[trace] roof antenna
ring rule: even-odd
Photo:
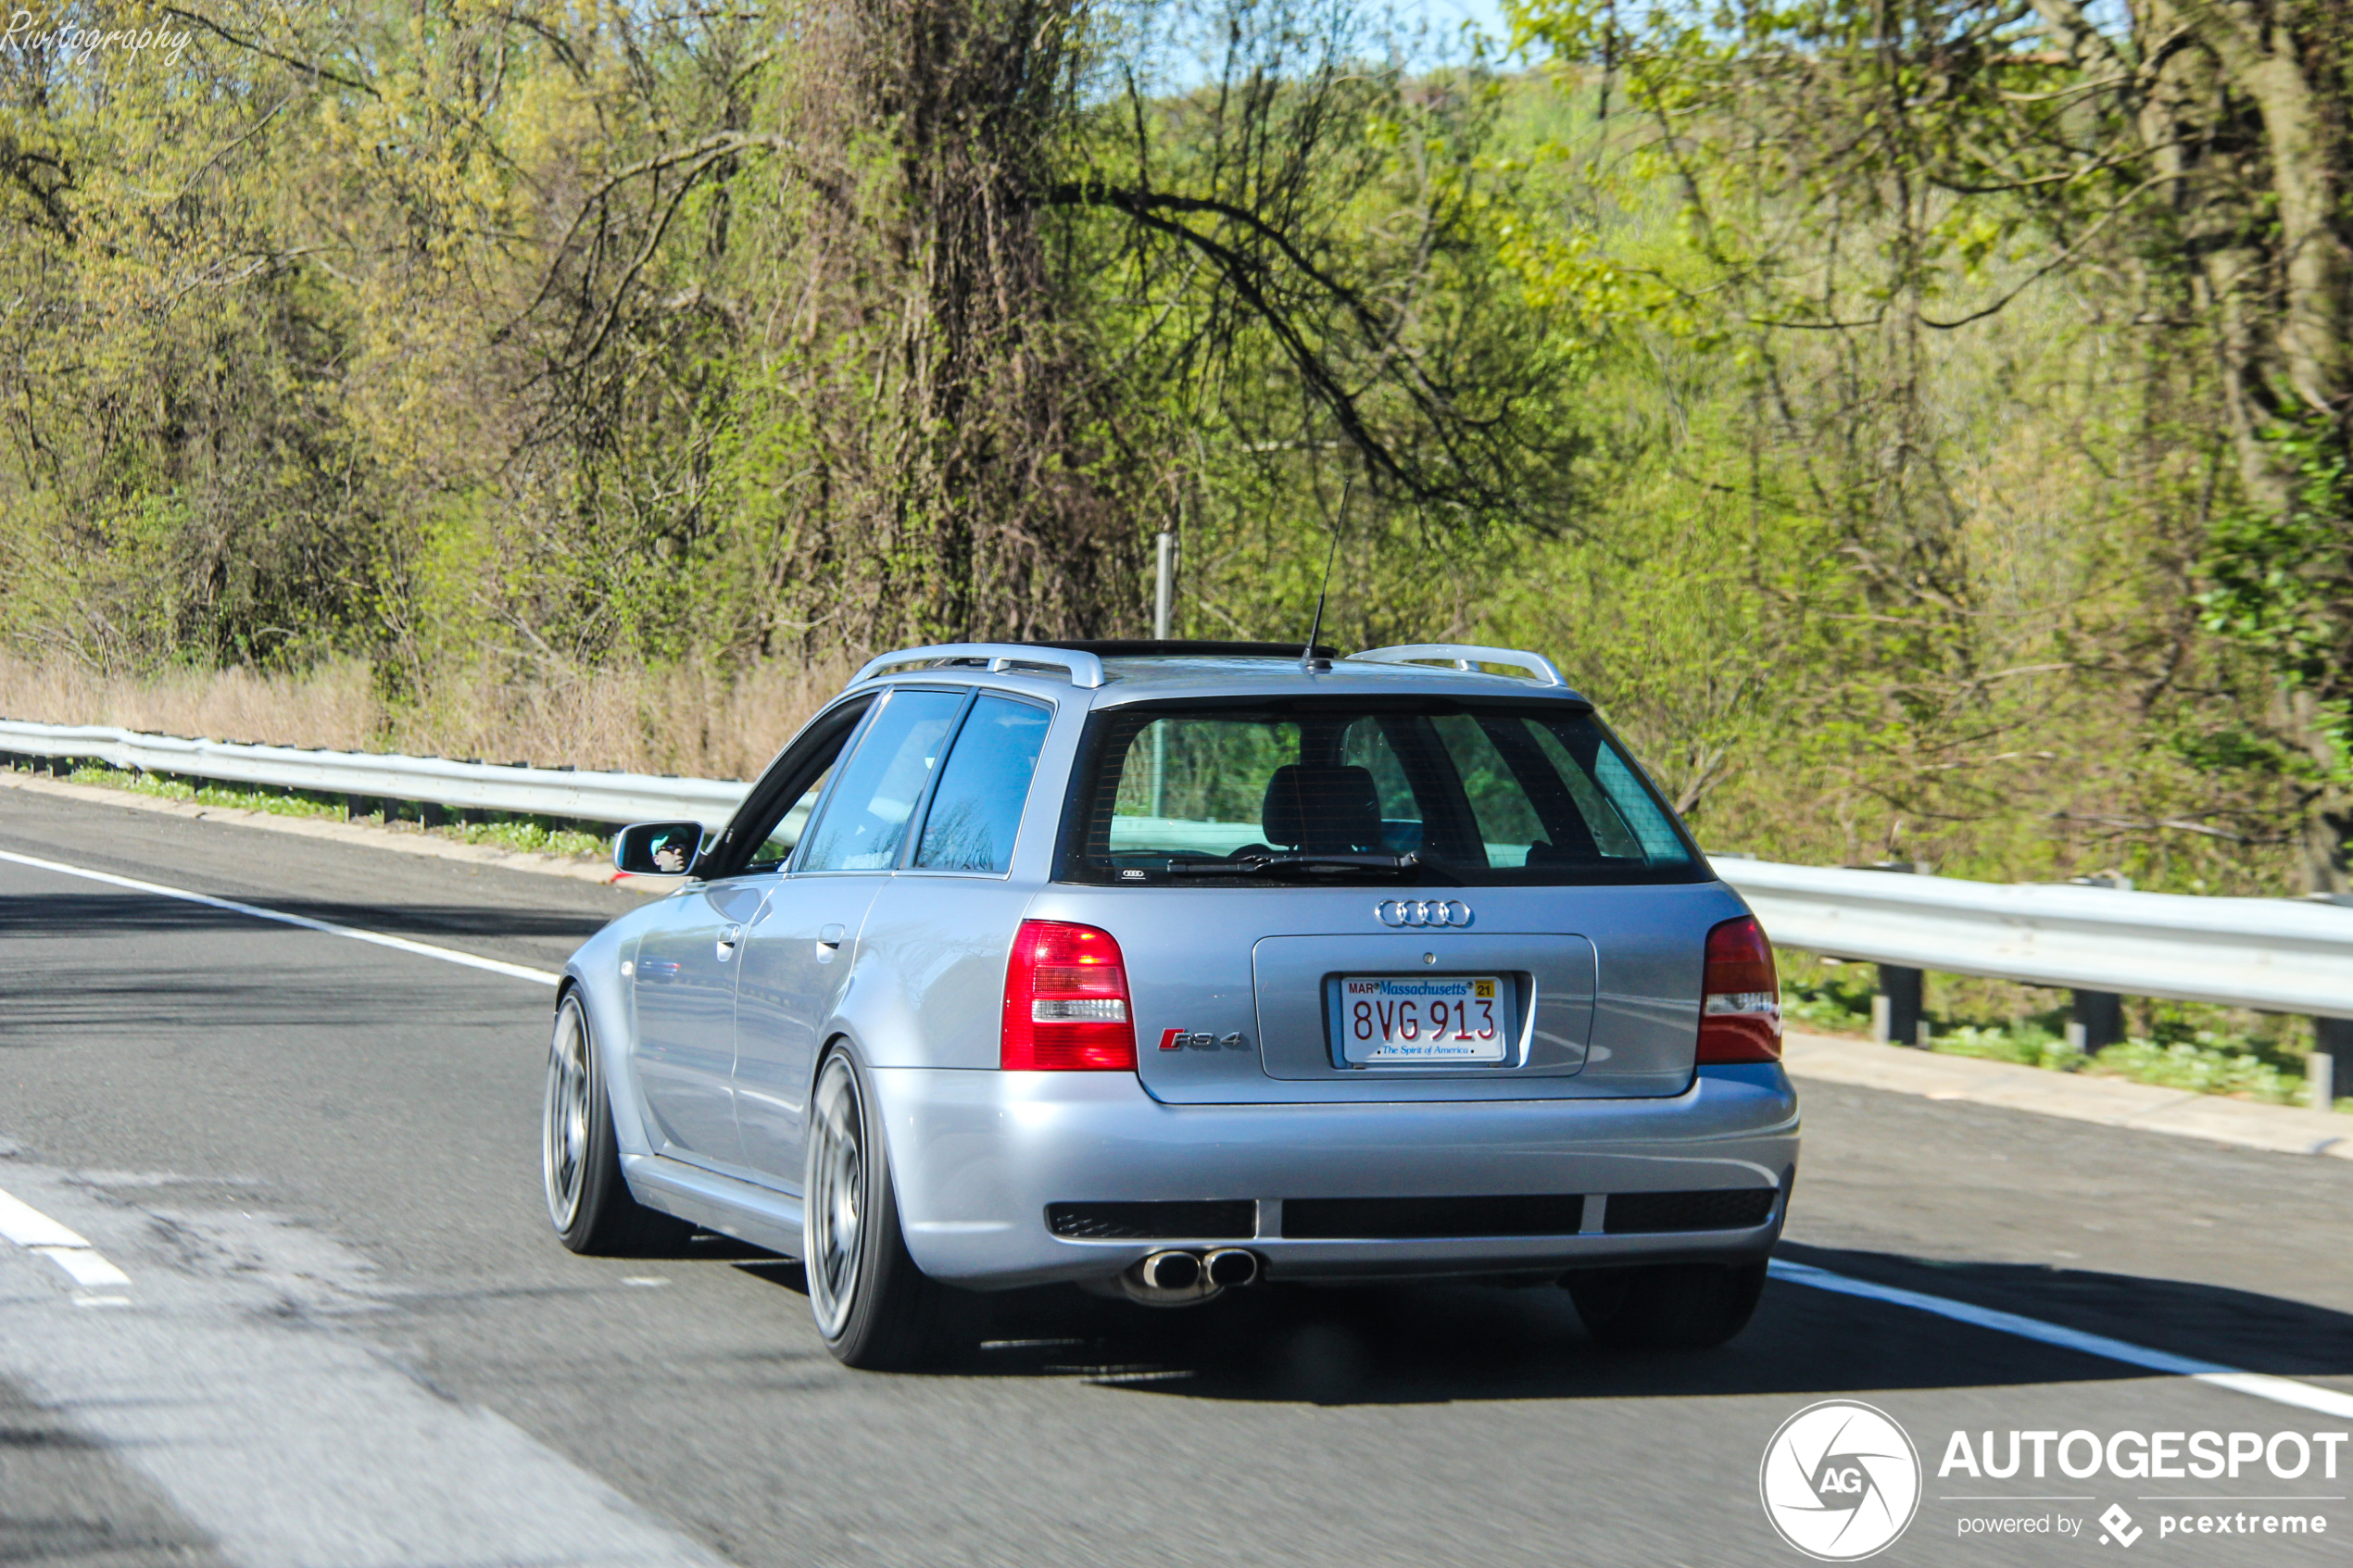
[[[1329,672],[1331,660],[1316,657],[1315,649],[1327,595],[1329,578],[1353,492],[1353,479],[1344,485],[1342,502],[1332,530],[1332,539],[1314,618],[1301,661],[1302,670],[1307,672]]]

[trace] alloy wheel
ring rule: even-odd
[[[589,1053],[586,1032],[577,1002],[567,1002],[558,1012],[550,1047],[543,1127],[543,1174],[550,1218],[559,1232],[569,1232],[579,1216],[587,1171],[591,1109]]]
[[[806,1270],[810,1297],[820,1331],[829,1340],[840,1336],[855,1303],[864,1237],[862,1220],[864,1176],[862,1110],[855,1073],[845,1060],[837,1056],[827,1061],[811,1104],[809,1176],[806,1192]]]

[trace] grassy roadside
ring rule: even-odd
[[[2305,1067],[2309,1046],[2298,1021],[2192,1004],[2134,1002],[2128,1011],[2128,1038],[2091,1055],[2070,1050],[2065,1042],[2066,994],[2035,987],[1930,975],[1925,1012],[1932,1028],[1931,1048],[1941,1053],[2010,1062],[2051,1071],[2090,1073],[2183,1090],[2275,1104],[2307,1105]],[[1867,1037],[1877,972],[1870,964],[1826,965],[1806,954],[1783,952],[1783,1012],[1791,1023],[1818,1033]],[[2336,1100],[2337,1110],[2353,1110],[2353,1096]]]
[[[282,816],[346,820],[341,797],[189,781],[164,775],[86,764],[72,771],[69,781],[210,808],[253,810]],[[602,859],[609,851],[606,836],[556,820],[503,813],[469,814],[470,820],[426,821],[380,813],[347,820],[398,831],[421,832],[467,844],[591,860]],[[434,807],[432,810],[447,817],[448,812]]]

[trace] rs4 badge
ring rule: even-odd
[[[1209,1032],[1192,1032],[1177,1028],[1164,1030],[1159,1047],[1163,1051],[1184,1049],[1242,1049],[1247,1047],[1246,1038],[1240,1032],[1235,1032],[1220,1036]]]

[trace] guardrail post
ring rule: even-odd
[[[1922,1015],[1923,973],[1919,969],[1882,964],[1878,965],[1879,989],[1872,1001],[1872,1034],[1878,1043],[1898,1043],[1925,1049],[1930,1047],[1930,1034]],[[1869,869],[1901,874],[1919,874],[1926,869],[1921,863],[1906,859],[1877,862]]]
[[[2072,992],[2071,1016],[2065,1027],[2067,1047],[2081,1054],[2093,1054],[2122,1040],[2124,1035],[2120,997],[2117,994],[2079,989]]]
[[[2308,1089],[2314,1110],[2332,1110],[2336,1098],[2353,1089],[2353,1020],[2316,1017],[2313,1021],[2316,1044],[2308,1063]]]
[[[1921,1045],[1923,972],[1919,969],[1882,964],[1878,966],[1879,992],[1872,999],[1872,1036],[1881,1043],[1900,1043],[1910,1046]]]

